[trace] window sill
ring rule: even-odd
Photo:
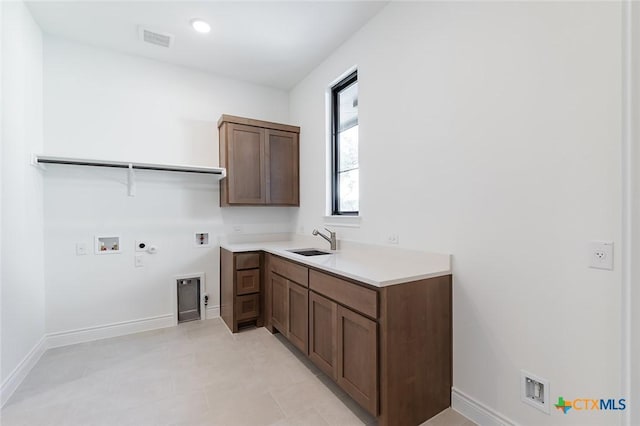
[[[340,227],[359,228],[361,221],[361,216],[334,215],[330,216],[324,216],[324,224],[328,226]]]

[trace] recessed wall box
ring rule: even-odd
[[[120,236],[95,236],[95,254],[113,254],[121,252]]]
[[[208,232],[196,232],[195,235],[195,245],[198,247],[206,247],[210,246],[210,236]]]
[[[550,414],[550,388],[548,380],[538,377],[524,370],[521,370],[521,401],[547,414]]]

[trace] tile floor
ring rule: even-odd
[[[0,413],[1,426],[26,425],[119,425],[153,426],[170,425],[278,425],[375,425],[375,421],[279,335],[273,336],[265,328],[251,329],[232,335],[220,319],[196,321],[170,328],[48,350]],[[474,424],[453,410],[449,409],[424,424],[431,426],[470,426]]]

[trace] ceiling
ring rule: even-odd
[[[29,1],[28,8],[45,33],[101,47],[207,71],[220,75],[282,89],[289,89],[303,78],[336,48],[386,5],[387,1],[292,1],[286,2],[264,1],[251,2],[239,1],[203,1],[199,2],[179,1],[42,1]],[[169,49],[142,42],[138,35],[138,26],[175,35],[173,44]],[[209,34],[196,33],[189,24],[193,18],[202,18],[212,26]]]

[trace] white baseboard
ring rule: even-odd
[[[217,306],[209,306],[206,308],[206,312],[205,319],[210,319],[219,318],[220,316],[220,309],[219,305],[215,305]]]
[[[47,349],[47,340],[46,336],[42,336],[42,337],[23,359],[15,368],[3,382],[0,389],[0,407],[4,406],[19,386]]]
[[[511,420],[459,390],[455,388],[452,388],[452,408],[460,413],[480,426],[517,426],[517,424]]]
[[[64,346],[107,338],[174,326],[175,322],[173,314],[166,314],[153,317],[138,319],[103,325],[55,333],[51,333],[47,335],[47,343],[49,348]]]

